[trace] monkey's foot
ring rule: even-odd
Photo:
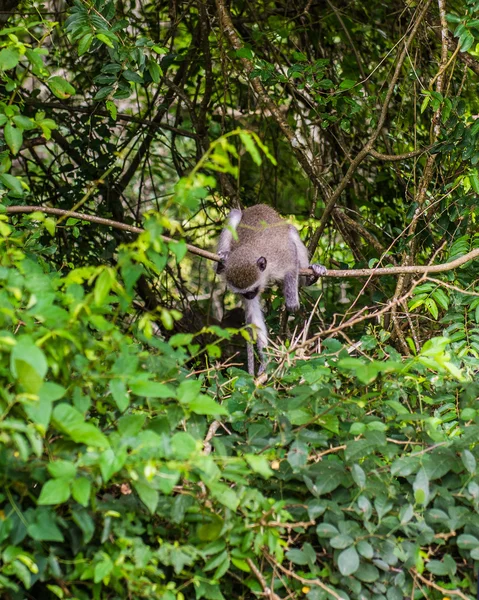
[[[291,304],[286,304],[286,308],[289,313],[294,313],[298,311],[300,307],[299,301],[295,302],[297,303]]]
[[[309,267],[313,272],[313,275],[309,275],[308,278],[308,285],[312,285],[314,283],[322,276],[327,272],[327,268],[322,265],[318,264],[310,264]]]

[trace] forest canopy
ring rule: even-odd
[[[45,0],[5,0],[0,7],[0,574],[0,596],[8,600],[160,598],[166,600],[222,600],[226,598],[383,600],[475,598],[479,564],[479,383],[479,236],[477,231],[479,187],[479,3],[475,0],[362,1],[356,0]],[[257,379],[245,371],[246,343],[254,340],[237,297],[215,273],[217,239],[228,211],[261,203],[274,207],[299,233],[314,261],[329,269],[319,283],[301,290],[301,311],[289,316],[284,309],[281,286],[272,286],[262,294],[269,335],[266,372]]]

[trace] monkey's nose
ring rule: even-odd
[[[246,299],[251,300],[255,298],[258,293],[259,289],[259,287],[255,288],[255,289],[248,292],[242,294],[242,296]]]

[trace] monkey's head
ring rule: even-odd
[[[263,290],[267,283],[267,277],[266,272],[267,262],[266,258],[262,256],[256,259],[250,259],[239,249],[228,257],[225,272],[225,277],[228,285],[232,291],[241,295],[248,300],[252,300]]]

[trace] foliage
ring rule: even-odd
[[[384,2],[272,2],[76,0],[65,4],[9,1],[14,13],[0,16],[0,265],[0,596],[8,600],[145,598],[222,600],[229,597],[387,600],[473,598],[479,564],[478,388],[479,350],[479,289],[475,262],[433,277],[331,280],[302,294],[303,313],[280,327],[281,296],[275,288],[264,294],[272,338],[267,375],[261,382],[248,376],[235,352],[250,336],[236,317],[235,299],[221,288],[206,260],[188,254],[187,242],[210,250],[227,207],[266,202],[294,218],[303,238],[321,230],[317,260],[339,268],[449,262],[478,247],[479,135],[477,92],[479,25],[477,0],[441,2],[406,2],[395,8]],[[5,214],[18,204],[82,211],[87,217]],[[111,220],[100,226],[87,221],[88,214]],[[331,218],[321,220],[332,196]]]

